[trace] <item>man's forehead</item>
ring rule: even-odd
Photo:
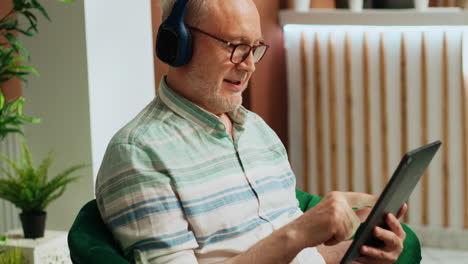
[[[219,0],[209,0],[208,16],[205,22],[207,26],[211,27],[214,31],[223,36],[229,41],[252,42],[262,41],[263,39],[260,24],[260,20],[258,12],[254,3],[250,0],[237,0],[233,1]]]
[[[230,38],[229,41],[234,42],[248,43],[253,42],[263,42],[264,40],[263,36],[258,37],[254,39],[249,38],[245,36],[240,36],[236,37],[228,37]]]

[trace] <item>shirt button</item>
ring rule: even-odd
[[[223,130],[224,131],[225,130],[225,126],[223,124],[219,124],[218,127],[219,130]]]

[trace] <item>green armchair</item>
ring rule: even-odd
[[[101,219],[100,214],[98,210],[96,201],[92,200],[85,205],[79,212],[68,234],[68,244],[70,251],[71,261],[76,264],[100,264],[104,263],[121,264],[126,264],[130,263],[124,256],[119,246],[113,238],[111,233]],[[404,244],[404,250],[399,259],[396,263],[401,264],[416,264],[421,262],[421,249],[419,241],[414,232],[405,225],[403,225],[407,235]],[[322,198],[297,190],[296,195],[300,205],[300,210],[305,211],[316,205]]]

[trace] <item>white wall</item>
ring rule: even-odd
[[[155,96],[154,79],[153,50],[151,15],[151,1],[131,1],[131,5],[128,0],[85,0],[86,31],[88,55],[89,93],[91,113],[91,127],[93,151],[93,164],[100,165],[107,144],[113,134],[121,127],[135,116]],[[94,175],[96,175],[99,166],[94,166]]]
[[[33,77],[23,92],[26,99],[25,113],[44,120],[38,125],[29,125],[24,128],[36,162],[51,148],[55,149],[58,155],[51,171],[52,175],[72,165],[79,163],[90,163],[91,167],[78,173],[83,176],[80,181],[70,185],[64,195],[47,209],[48,214],[47,229],[65,230],[69,229],[79,209],[88,201],[94,198],[94,183],[107,143],[115,132],[128,121],[154,97],[154,79],[150,6],[150,1],[135,1],[130,4],[121,0],[78,1],[67,4],[51,0],[43,3],[52,20],[52,24],[41,18],[39,25],[40,34],[32,38],[23,38],[25,45],[31,53],[31,64],[37,68],[41,74],[40,78]]]

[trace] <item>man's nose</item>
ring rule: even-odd
[[[248,72],[252,72],[253,73],[256,69],[254,59],[253,52],[251,51],[245,60],[239,64],[238,65],[239,68]]]

